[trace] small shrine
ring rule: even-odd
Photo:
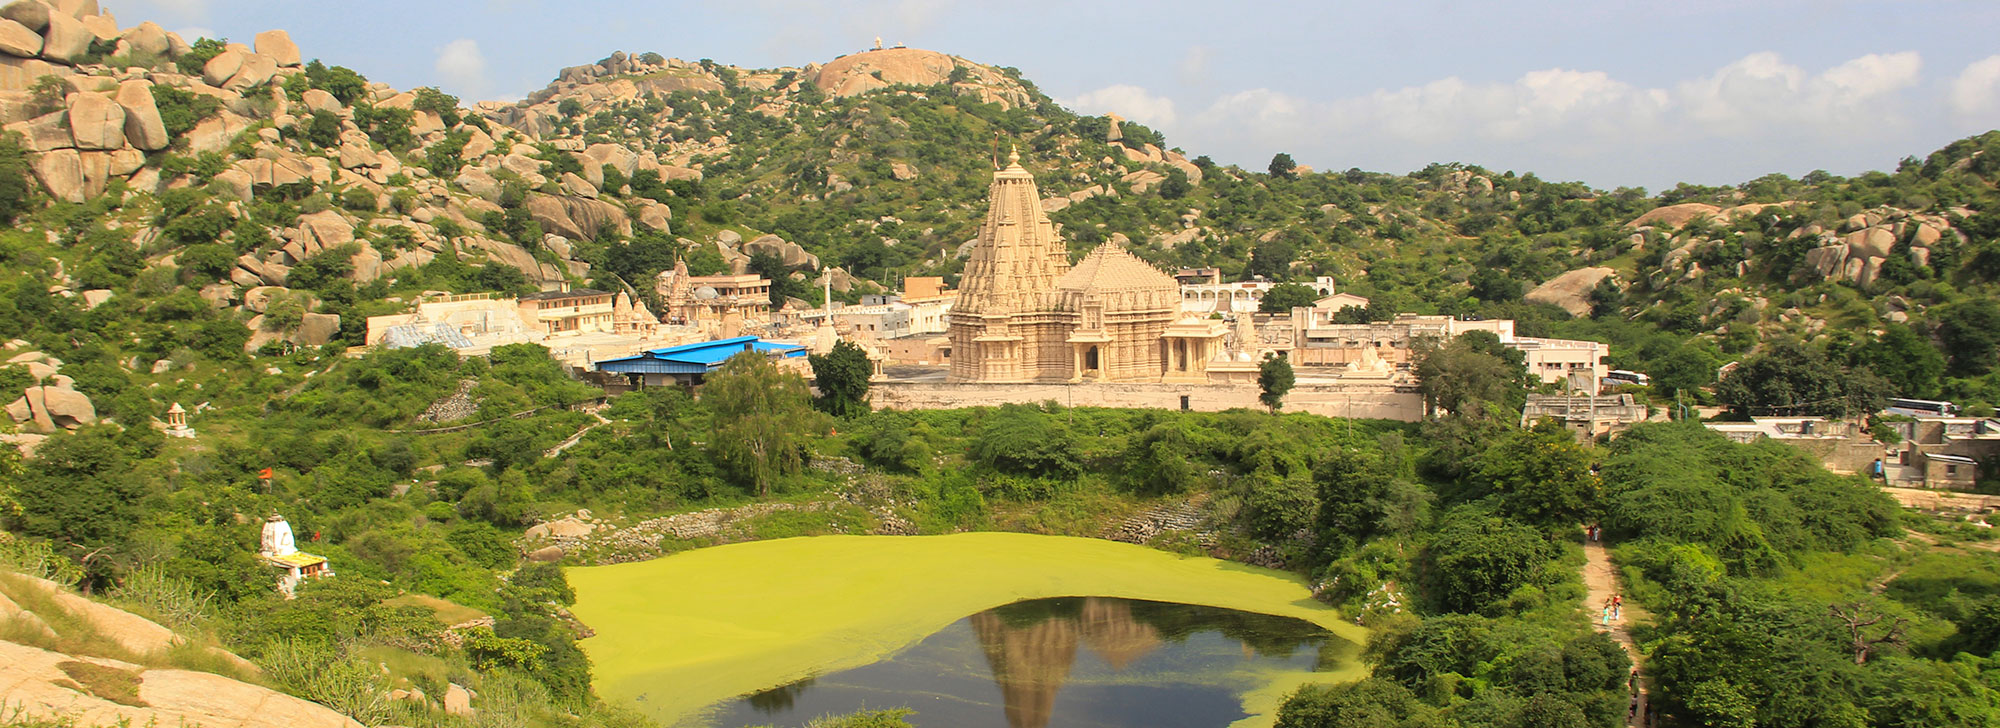
[[[193,438],[197,435],[187,423],[188,412],[180,403],[175,402],[167,412],[167,427],[165,434],[170,437]]]
[[[296,547],[294,534],[290,526],[281,516],[274,514],[269,516],[264,524],[260,541],[259,558],[265,563],[283,570],[278,579],[279,590],[288,598],[294,596],[297,585],[306,579],[333,575],[329,560],[324,557],[299,551]]]

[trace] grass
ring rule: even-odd
[[[570,569],[569,577],[580,598],[572,611],[598,635],[581,643],[591,658],[600,695],[637,705],[668,725],[715,702],[802,677],[867,664],[971,614],[1024,599],[1094,595],[1199,604],[1307,619],[1359,645],[1367,633],[1313,598],[1302,580],[1284,573],[1204,558],[1182,557],[1142,546],[1098,540],[1008,533],[967,533],[942,536],[833,536],[762,541],[695,550],[647,562]],[[1266,722],[1285,692],[1308,680],[1352,679],[1358,672],[1286,674],[1281,685],[1245,696],[1246,708]]]
[[[141,679],[137,672],[81,661],[63,661],[57,665],[81,690],[101,699],[131,707],[149,707],[140,697],[138,691]]]
[[[385,606],[417,606],[427,608],[433,611],[439,621],[446,626],[450,626],[489,616],[485,611],[428,595],[411,593],[407,593],[384,601]]]

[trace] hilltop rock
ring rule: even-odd
[[[899,48],[856,53],[832,61],[820,68],[813,80],[819,89],[835,97],[847,97],[896,84],[926,86],[948,82],[953,69],[960,64],[959,60],[945,54],[926,50]]]
[[[563,196],[535,193],[530,195],[524,205],[532,217],[543,225],[545,232],[554,233],[573,240],[584,239],[596,241],[601,230],[608,226],[623,235],[631,234],[631,223],[624,210],[607,202],[575,196]]]
[[[96,93],[78,93],[72,95],[68,113],[68,117],[76,148],[86,150],[109,150],[123,148],[126,142],[125,131],[125,112],[120,105],[107,97]]]
[[[34,31],[13,20],[0,20],[0,52],[23,58],[33,58],[40,54],[43,47],[43,38]]]
[[[164,56],[170,55],[172,48],[168,33],[159,25],[150,21],[146,21],[124,32],[120,37],[128,52]]]
[[[123,132],[126,140],[135,148],[146,151],[157,151],[166,148],[172,141],[164,128],[163,121],[151,92],[151,82],[143,80],[130,80],[120,84],[116,97],[116,103],[123,109],[125,116]]]
[[[51,7],[38,0],[17,0],[0,8],[0,17],[13,21],[35,33],[40,34],[48,27],[52,11]]]
[[[32,166],[37,177],[53,197],[80,204],[95,194],[87,188],[81,155],[73,149],[60,149],[41,154],[33,159]]]
[[[256,54],[270,57],[278,66],[287,67],[301,66],[301,51],[284,30],[269,30],[255,35],[254,46]]]
[[[212,58],[205,64],[202,75],[202,81],[210,86],[220,87],[240,70],[248,58],[248,54],[241,51],[226,50]]]
[[[1608,267],[1591,267],[1566,272],[1539,285],[1524,296],[1527,301],[1557,305],[1576,317],[1587,317],[1592,309],[1590,294],[1602,279],[1615,275],[1615,271]]]
[[[776,235],[765,234],[742,244],[741,251],[745,256],[753,256],[763,254],[777,258],[789,268],[800,268],[819,269],[819,258],[807,252],[797,243],[786,241]]]
[[[51,13],[49,19],[48,26],[43,33],[44,43],[41,53],[42,58],[67,64],[73,64],[75,60],[87,52],[90,44],[97,38],[80,20],[62,13]]]
[[[1625,225],[1632,228],[1648,226],[1654,226],[1678,229],[1695,219],[1701,217],[1715,217],[1722,211],[1718,206],[1701,203],[1682,203],[1657,208],[1643,214]]]

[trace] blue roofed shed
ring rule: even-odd
[[[598,372],[623,375],[635,385],[652,386],[667,384],[698,385],[706,375],[720,368],[729,358],[745,352],[758,352],[775,359],[805,358],[807,351],[803,345],[766,342],[755,336],[739,337],[651,350],[635,356],[598,361],[594,366]]]

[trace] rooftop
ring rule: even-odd
[[[522,296],[520,300],[528,300],[532,301],[604,296],[613,295],[609,292],[586,288],[579,288],[566,291],[542,291]]]
[[[636,356],[598,361],[595,365],[597,370],[621,373],[704,373],[718,368],[731,357],[744,352],[759,352],[783,358],[795,358],[805,356],[806,349],[803,345],[766,342],[755,336],[738,337],[650,350]]]

